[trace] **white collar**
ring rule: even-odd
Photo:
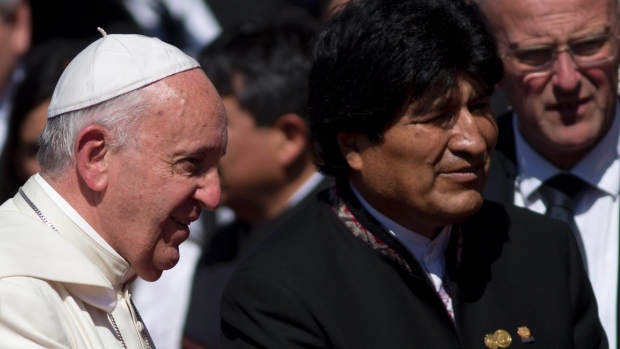
[[[91,257],[91,261],[102,271],[114,286],[118,286],[124,284],[130,279],[134,277],[135,273],[127,261],[114,250],[66,200],[37,173],[32,178],[41,188],[64,215],[94,242],[94,245],[86,243],[80,246],[96,246],[96,248],[88,248],[90,251],[83,251],[87,256]],[[67,232],[60,228],[59,233],[66,235]],[[62,217],[53,217],[56,219],[62,219]],[[92,258],[94,253],[98,258]],[[65,239],[71,237],[65,236]]]
[[[316,172],[304,182],[288,200],[288,206],[294,206],[306,197],[319,183],[323,180],[324,176],[318,172]]]

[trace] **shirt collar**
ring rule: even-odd
[[[74,244],[79,246],[80,250],[96,265],[115,287],[121,286],[134,277],[135,273],[127,261],[114,250],[63,197],[38,174],[32,177],[42,189],[60,210],[83,234],[77,233],[73,233],[73,229],[65,229],[59,228],[58,232]],[[62,219],[62,217],[55,217],[55,219]]]
[[[316,172],[306,180],[296,191],[293,195],[289,198],[288,203],[289,206],[293,206],[297,204],[307,196],[308,196],[311,191],[324,179],[324,176],[318,172]]]
[[[445,253],[448,243],[451,229],[451,225],[445,226],[439,234],[434,239],[430,239],[407,228],[406,228],[382,214],[373,207],[365,200],[352,183],[350,183],[352,191],[363,207],[380,223],[405,246],[426,269],[432,264],[438,260],[445,258]]]
[[[617,179],[620,175],[620,163],[618,159],[620,143],[619,139],[620,131],[620,109],[617,103],[614,119],[608,132],[598,144],[576,165],[568,172],[582,179],[600,190],[616,199],[620,189],[620,184]],[[545,159],[526,142],[518,128],[518,119],[515,114],[512,121],[515,132],[515,141],[517,160],[517,167],[519,171],[517,179],[517,185],[524,198],[529,199],[532,194],[537,191],[541,184],[546,180],[564,171],[558,168]]]

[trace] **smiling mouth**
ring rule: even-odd
[[[469,173],[475,174],[479,173],[482,167],[481,165],[476,165],[474,166],[469,166],[465,168],[459,169],[452,171],[446,172],[449,174],[471,174]]]
[[[184,227],[188,228],[191,222],[192,221],[188,219],[176,218],[178,217],[174,217],[171,219],[180,225],[184,226]]]
[[[467,183],[476,182],[481,178],[484,177],[483,165],[477,165],[475,166],[470,166],[466,167],[444,172],[444,174],[451,178],[451,181],[458,182],[463,184]]]

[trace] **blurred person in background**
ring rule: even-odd
[[[47,111],[55,86],[62,73],[71,60],[86,46],[84,42],[71,40],[52,40],[52,41],[34,46],[26,56],[23,63],[24,79],[16,90],[12,102],[13,106],[10,114],[7,141],[4,149],[0,154],[0,202],[4,202],[17,193],[18,188],[25,183],[29,177],[40,171],[36,158],[39,147],[39,137],[42,133],[47,120]]]
[[[179,48],[190,56],[194,56],[202,47],[210,42],[218,35],[220,28],[207,3],[203,0],[101,0],[93,1],[71,0],[30,0],[32,9],[33,26],[32,41],[36,44],[53,39],[67,39],[72,38],[89,40],[98,35],[95,29],[99,27],[103,28],[107,33],[140,34],[158,38]]]
[[[1,153],[7,137],[8,120],[11,108],[12,95],[15,88],[23,76],[23,72],[19,65],[20,60],[25,53],[29,50],[31,41],[31,27],[32,29],[30,6],[27,0],[0,0],[0,153]]]
[[[318,192],[328,186],[328,181],[318,174],[312,160],[310,137],[307,124],[307,86],[310,63],[311,42],[317,30],[317,22],[305,12],[289,9],[259,20],[249,21],[230,28],[200,55],[201,65],[222,97],[228,116],[229,137],[227,151],[220,164],[222,187],[222,204],[232,209],[236,217],[232,223],[217,230],[209,240],[196,270],[185,331],[184,348],[220,348],[221,331],[219,310],[222,291],[235,266],[263,239],[292,215],[302,212],[306,202]]]

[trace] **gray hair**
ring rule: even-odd
[[[37,157],[41,173],[46,175],[53,179],[66,172],[75,163],[76,153],[75,155],[77,135],[88,125],[99,125],[109,130],[112,136],[112,148],[117,149],[131,145],[132,136],[140,118],[144,115],[151,94],[148,87],[132,91],[93,106],[65,113],[49,119],[42,134],[39,139],[40,147]]]

